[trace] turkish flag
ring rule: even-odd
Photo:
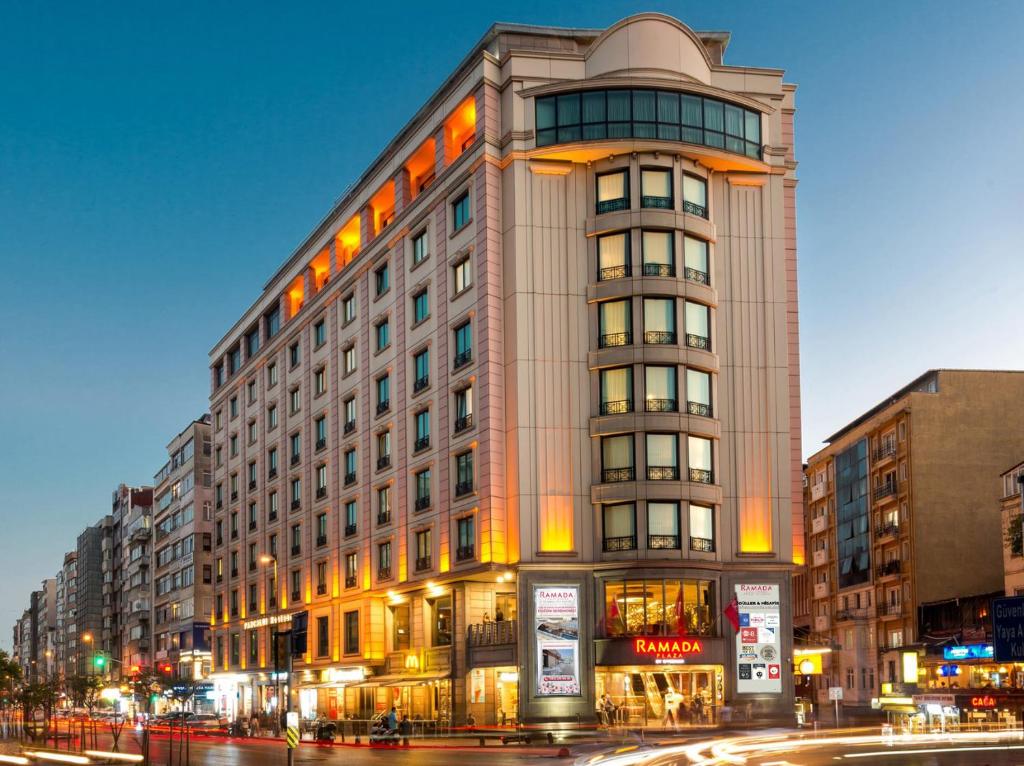
[[[610,632],[614,630],[619,633],[624,632],[624,626],[621,614],[618,607],[617,599],[613,598],[611,604],[609,615],[609,622],[608,629]]]
[[[737,598],[734,596],[732,600],[722,612],[732,625],[735,631],[739,631],[739,614]]]

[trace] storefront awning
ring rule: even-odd
[[[348,684],[345,688],[364,688],[384,686],[392,687],[397,686],[416,685],[450,678],[447,673],[436,673],[434,674],[397,674],[376,676],[360,683]]]

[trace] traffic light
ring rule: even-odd
[[[93,663],[96,668],[101,669],[105,667],[106,662],[106,658],[101,654],[94,655]]]
[[[172,670],[172,665],[168,664],[166,664],[161,667],[162,671],[168,674],[171,674]]]

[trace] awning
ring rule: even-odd
[[[365,688],[385,686],[391,687],[413,685],[447,679],[451,676],[446,673],[435,673],[433,674],[396,674],[376,676],[359,683],[349,684],[345,688]]]

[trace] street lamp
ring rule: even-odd
[[[268,602],[268,606],[272,606],[276,609],[277,605],[278,571],[278,562],[276,556],[268,554],[260,555],[260,564],[273,566],[273,592],[269,594]],[[274,676],[276,692],[275,694],[278,707],[280,704],[280,698],[281,694],[279,672],[275,672]],[[272,644],[276,659],[277,645],[277,634],[275,629],[274,638]],[[289,761],[292,752],[289,749]],[[290,686],[289,688],[289,698],[290,696]]]

